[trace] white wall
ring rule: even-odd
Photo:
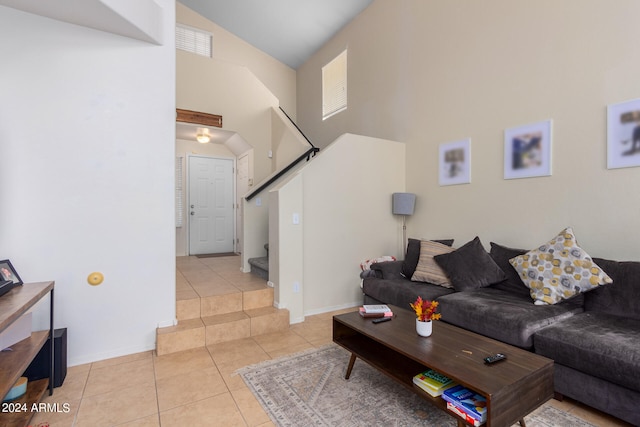
[[[351,132],[407,142],[407,190],[418,195],[417,213],[408,220],[410,237],[454,237],[459,245],[479,235],[486,247],[491,240],[518,247],[530,248],[547,241],[566,226],[573,226],[580,243],[591,255],[617,259],[640,260],[640,246],[630,236],[640,235],[640,201],[632,187],[640,178],[640,168],[606,170],[606,105],[640,97],[640,51],[630,33],[640,15],[640,2],[633,0],[606,1],[598,0],[542,0],[533,2],[444,0],[392,2],[377,0],[298,70],[298,121],[314,141],[323,147],[341,133]],[[553,175],[549,177],[512,180],[503,180],[503,129],[547,119],[553,119]],[[321,121],[321,67],[348,46],[349,64],[348,109],[325,121]],[[438,145],[468,137],[472,140],[472,184],[445,187],[438,186]]]
[[[68,363],[73,365],[155,348],[155,331],[158,324],[171,324],[175,318],[174,155],[175,147],[175,88],[174,1],[160,0],[166,25],[163,29],[165,45],[159,46],[37,16],[0,6],[0,56],[4,58],[0,73],[0,152],[4,161],[0,171],[0,196],[4,201],[0,218],[0,259],[10,258],[25,282],[55,280],[55,327],[68,327]],[[44,304],[37,309],[35,322],[38,329],[48,325],[48,306]],[[106,278],[102,285],[94,287],[87,284],[87,276],[94,271],[102,272]]]

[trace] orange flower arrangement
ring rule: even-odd
[[[441,314],[435,312],[440,302],[435,301],[423,300],[419,295],[414,303],[410,303],[410,305],[416,314],[418,320],[421,321],[439,320],[441,318]]]

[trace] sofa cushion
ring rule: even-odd
[[[418,264],[420,255],[420,246],[421,240],[417,239],[409,238],[408,240],[407,249],[402,269],[402,273],[406,278],[410,279],[413,275]],[[452,246],[455,239],[447,239],[443,240],[432,240],[447,246]]]
[[[621,262],[598,258],[593,258],[594,262],[598,264],[614,281],[611,285],[600,287],[592,291],[585,294],[585,311],[595,311],[627,317],[640,320],[640,262],[634,261],[629,261]]]
[[[370,266],[371,270],[375,271],[375,276],[379,278],[386,279],[402,279],[407,280],[402,276],[402,271],[403,261],[391,261],[389,262],[375,263]]]
[[[640,321],[610,314],[594,312],[584,312],[537,332],[534,337],[535,352],[544,356],[551,358],[557,363],[625,387],[633,390],[640,391],[640,383],[638,379],[638,366],[640,366]]]
[[[595,288],[599,286],[612,283],[612,279],[599,267],[583,249],[579,247],[572,229],[568,227],[551,240],[537,248],[510,260],[523,282],[531,291],[531,295],[537,305],[556,304],[564,299],[568,299],[578,294]]]
[[[456,291],[465,291],[488,286],[495,283],[503,281],[506,277],[504,272],[493,260],[483,247],[479,237],[475,238],[458,249],[452,252],[446,254],[434,256],[434,259],[444,271],[448,277]]]
[[[533,346],[533,334],[543,328],[581,312],[583,307],[570,301],[566,301],[560,304],[539,306],[533,304],[530,297],[515,294],[491,288],[482,288],[466,292],[458,292],[438,298],[440,311],[444,321],[463,328],[522,348],[529,349]]]
[[[432,300],[447,294],[454,292],[454,290],[427,283],[416,282],[412,282],[404,278],[400,279],[391,280],[372,278],[365,278],[363,281],[363,292],[367,295],[383,303],[395,305],[407,310],[411,310],[410,303],[413,303],[419,295],[424,299]]]
[[[506,276],[505,280],[492,285],[490,287],[521,295],[530,297],[530,290],[524,284],[520,278],[519,274],[513,267],[509,261],[510,259],[526,253],[528,250],[511,248],[492,242],[491,243],[490,255],[496,264],[502,269]]]
[[[413,281],[426,282],[441,286],[448,288],[453,288],[449,279],[444,271],[434,260],[434,256],[454,251],[455,249],[439,243],[425,240],[420,243],[420,255],[418,264],[414,273],[411,279]]]

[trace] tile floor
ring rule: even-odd
[[[53,396],[45,398],[45,402],[59,404],[60,412],[39,413],[32,418],[31,426],[67,427],[134,426],[138,427],[247,426],[274,426],[239,376],[233,374],[239,368],[273,358],[325,345],[331,342],[331,319],[334,312],[307,317],[303,323],[292,325],[288,331],[243,339],[161,356],[150,351],[69,368],[63,386],[55,389]],[[556,406],[598,426],[627,426],[627,424],[567,400],[560,402],[553,400],[546,404]],[[64,411],[67,403],[70,411]]]

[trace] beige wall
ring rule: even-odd
[[[295,118],[296,110],[296,71],[256,48],[180,3],[176,2],[176,22],[213,33],[213,57],[223,61],[246,67],[278,98],[281,106],[290,116]],[[205,85],[206,79],[198,82]],[[221,114],[216,111],[208,111],[214,114]]]
[[[361,261],[383,255],[399,255],[401,247],[401,221],[391,213],[391,196],[393,192],[404,191],[405,144],[357,135],[345,134],[323,150],[309,163],[270,192],[270,278],[275,284],[275,303],[289,309],[292,323],[302,321],[304,316],[362,304],[359,274]],[[294,213],[299,216],[299,224],[293,224]],[[296,281],[299,285],[299,292],[294,291]]]
[[[453,236],[459,246],[478,234],[487,248],[490,240],[528,249],[549,239],[566,226],[573,226],[581,245],[594,256],[640,260],[640,247],[631,236],[640,235],[640,198],[635,195],[634,184],[640,183],[640,168],[606,170],[606,105],[640,97],[640,54],[632,33],[640,13],[640,1],[579,0],[520,2],[501,0],[474,2],[463,0],[410,0],[395,2],[377,0],[298,70],[298,121],[313,140],[324,146],[342,132],[354,132],[407,142],[407,190],[418,194],[416,213],[408,222],[410,237]],[[503,129],[547,119],[553,119],[553,174],[549,177],[503,180]],[[321,122],[320,68],[347,46],[349,50],[349,110]],[[468,137],[472,140],[472,184],[445,187],[438,186],[438,145]]]

